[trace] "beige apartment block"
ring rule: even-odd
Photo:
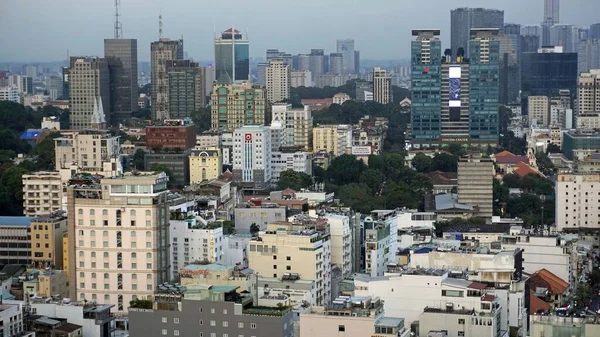
[[[578,78],[578,91],[577,95],[578,113],[579,115],[600,112],[600,69],[593,69],[588,72],[580,74]]]
[[[549,104],[549,98],[546,96],[528,96],[528,106],[529,126],[536,125],[540,127],[547,127],[549,123],[549,115],[550,111]]]
[[[392,95],[391,76],[386,70],[377,67],[373,69],[373,100],[381,104],[387,104],[393,101]]]
[[[63,216],[50,215],[33,218],[31,222],[31,254],[32,262],[37,268],[42,268],[50,267],[56,269],[63,269],[63,235],[67,230],[67,218]]]
[[[92,181],[68,187],[68,201],[69,217],[68,221],[69,275],[70,294],[72,299],[94,301],[114,305],[117,312],[126,313],[130,301],[137,299],[149,299],[156,293],[158,285],[169,280],[170,272],[168,253],[168,227],[169,211],[167,197],[168,191],[167,187],[168,175],[161,173],[138,172],[134,175],[128,173],[115,177]]]
[[[491,218],[493,214],[493,174],[494,165],[491,159],[478,156],[469,156],[460,159],[458,165],[458,202],[462,204],[473,206],[477,206],[476,216],[482,217]]]
[[[346,125],[324,125],[313,128],[313,149],[315,152],[322,151],[331,154],[335,157],[342,155],[346,152],[346,148],[352,146],[352,129]]]
[[[580,173],[562,173],[558,174],[555,185],[556,203],[556,222],[558,231],[562,231],[566,229],[593,228],[600,228],[600,211],[597,206],[600,204],[600,173],[596,172],[584,172]]]
[[[267,100],[271,103],[281,102],[288,99],[290,96],[291,76],[290,71],[290,66],[285,60],[271,60],[268,67],[266,69],[266,82]]]
[[[66,197],[65,188],[63,185],[63,181],[59,172],[37,172],[29,174],[22,175],[23,191],[23,212],[25,216],[30,216],[45,215],[53,213],[59,210],[66,210]]]
[[[103,58],[93,57],[70,57],[69,80],[69,116],[71,128],[79,130],[92,128],[94,123],[93,118],[93,114],[98,104],[100,103],[105,113],[110,111],[110,85],[109,70],[107,60]],[[106,124],[110,125],[110,114],[104,114]]]
[[[55,139],[55,170],[59,170],[74,167],[78,171],[92,173],[101,173],[106,176],[114,176],[121,170],[118,158],[120,154],[120,137],[110,135],[107,131],[97,130],[85,130],[77,132],[63,133],[63,136]]]

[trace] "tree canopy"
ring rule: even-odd
[[[281,172],[277,185],[278,189],[282,190],[288,188],[290,188],[297,191],[301,189],[306,188],[312,185],[312,180],[311,176],[305,173],[301,172],[297,172],[292,169]]]

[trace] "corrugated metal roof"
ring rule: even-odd
[[[0,226],[6,226],[25,227],[29,227],[31,224],[32,217],[18,216],[0,216]]]

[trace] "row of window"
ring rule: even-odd
[[[130,212],[130,216],[136,216],[136,211],[135,209],[131,209]],[[95,209],[90,209],[89,211],[89,215],[95,215]],[[108,210],[104,209],[102,211],[102,215],[108,215]],[[151,210],[146,210],[145,213],[146,216],[150,216],[151,214]],[[78,209],[78,215],[83,215],[83,209]],[[121,212],[120,210],[116,210],[118,218],[121,214]]]
[[[199,332],[199,337],[217,337],[217,333],[212,333],[206,335],[208,336],[204,336],[204,332]],[[173,334],[174,336],[178,336],[180,335],[179,330],[173,330]],[[167,329],[162,329],[162,335],[168,335],[168,333]],[[228,337],[230,336],[226,333],[224,333],[223,332],[222,337]],[[238,337],[244,337],[244,335],[240,334],[239,333]],[[257,337],[255,336],[249,336],[252,337]]]

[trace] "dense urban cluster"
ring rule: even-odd
[[[363,61],[353,39],[337,39],[335,53],[317,49],[296,55],[269,48],[264,58],[251,58],[248,35],[233,27],[214,36],[214,59],[205,63],[188,58],[182,39],[165,38],[159,16],[159,38],[149,46],[151,62],[138,62],[138,40],[122,37],[119,0],[115,2],[115,38],[104,40],[104,56],[70,56],[67,63],[41,64],[0,63],[0,336],[125,337],[262,337],[410,337],[598,337],[600,331],[600,23],[583,28],[559,22],[559,0],[544,0],[544,17],[539,27],[505,23],[503,10],[461,7],[451,11],[450,48],[442,48],[441,29],[413,29],[409,60],[391,62]]]

